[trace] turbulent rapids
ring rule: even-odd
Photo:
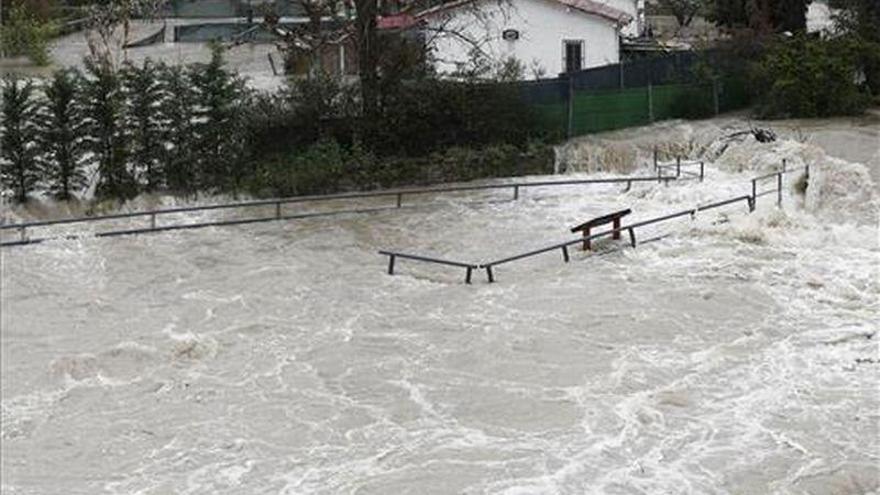
[[[697,129],[681,124],[659,125],[650,136],[620,133],[573,143],[559,152],[559,169],[572,178],[649,174],[651,147],[706,159],[706,180],[668,184],[577,186],[528,190],[511,202],[508,190],[426,196],[414,208],[112,239],[63,240],[2,251],[2,491],[9,494],[418,493],[871,493],[879,490],[880,276],[877,185],[880,156],[857,146],[835,151],[828,131],[803,141],[785,132],[775,144],[725,140],[724,123]],[[392,278],[377,250],[390,247],[452,259],[491,259],[572,238],[566,228],[609,211],[631,208],[634,221],[751,192],[748,178],[775,170],[782,160],[812,170],[807,184],[787,183],[782,210],[768,197],[760,198],[755,213],[740,205],[646,228],[638,249],[625,249],[627,241],[600,240],[591,255],[573,251],[567,265],[556,256],[533,257],[506,269],[500,283],[464,285],[458,270],[406,262]],[[38,213],[25,210],[15,220],[31,219]],[[210,212],[190,220],[208,220],[221,214]]]

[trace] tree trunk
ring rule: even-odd
[[[378,69],[376,19],[378,8],[378,0],[355,0],[356,12],[356,39],[358,51],[358,65],[360,81],[363,115],[363,129],[367,143],[372,144],[373,131],[378,115]]]

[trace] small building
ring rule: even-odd
[[[501,2],[494,0],[458,0],[423,11],[415,16],[432,48],[431,59],[439,73],[456,73],[465,68],[476,56],[495,61],[502,61],[515,58],[525,67],[527,79],[618,63],[620,59],[620,42],[622,30],[634,21],[634,17],[621,9],[593,0],[512,0]]]

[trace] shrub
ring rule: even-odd
[[[48,49],[49,43],[56,30],[54,25],[49,22],[42,21],[28,9],[23,2],[13,2],[4,23],[0,28],[0,51],[6,56],[16,56],[23,55],[28,57],[34,64],[42,66],[49,64],[49,53]]]
[[[866,90],[858,83],[859,68],[856,57],[858,50],[851,38],[843,37],[827,40],[805,35],[797,35],[792,38],[778,41],[771,45],[760,61],[753,68],[753,83],[758,95],[758,114],[762,117],[822,117],[860,113],[868,106],[870,98]]]

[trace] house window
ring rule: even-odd
[[[581,70],[583,67],[584,40],[563,40],[563,52],[565,72],[575,72]]]

